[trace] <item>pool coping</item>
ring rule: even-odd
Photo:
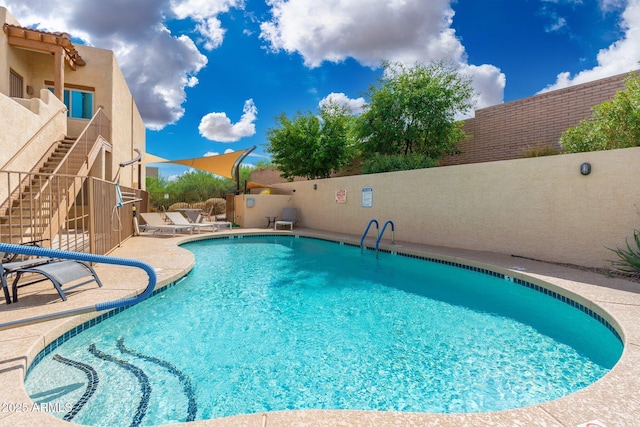
[[[598,421],[604,426],[633,426],[640,417],[640,324],[640,284],[617,278],[609,278],[595,273],[508,255],[398,242],[394,244],[382,241],[380,247],[381,253],[400,253],[486,269],[545,288],[576,301],[603,318],[617,330],[624,344],[624,351],[620,360],[609,373],[592,385],[566,397],[521,409],[477,414],[443,414],[334,410],[304,410],[261,413],[169,425],[208,426],[278,426],[301,425],[327,426],[344,425],[363,425],[498,426],[579,426],[587,422]],[[70,423],[39,411],[26,394],[23,383],[24,373],[38,353],[58,337],[99,314],[92,314],[27,326],[0,332],[0,387],[4,390],[0,405],[0,425],[52,425],[69,426]],[[263,229],[236,230],[172,237],[153,237],[149,235],[129,239],[111,255],[133,258],[148,262],[158,270],[158,288],[170,285],[189,272],[195,263],[192,254],[179,245],[198,240],[243,235],[296,235],[340,242],[359,247],[360,237],[306,229],[291,231]],[[131,275],[111,266],[97,265],[98,274],[111,280],[119,295],[129,296],[142,290],[146,284],[143,276],[132,285]],[[105,297],[98,289],[80,292],[64,304],[66,309],[74,303],[81,304],[88,300],[102,301]],[[20,308],[21,314],[39,314],[43,307],[37,306]],[[43,308],[50,310],[61,302],[54,302]],[[375,247],[371,241],[365,241],[366,247]]]

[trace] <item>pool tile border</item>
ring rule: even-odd
[[[499,279],[508,280],[516,284],[544,294],[571,306],[581,311],[599,322],[615,335],[618,340],[624,345],[624,341],[614,326],[606,319],[584,305],[570,298],[542,286],[486,268],[474,266],[458,262],[421,255],[383,249],[378,249],[378,251],[394,255],[417,259],[460,268],[491,276]],[[114,316],[131,307],[127,306],[113,309],[71,329],[46,346],[37,355],[29,366],[25,377],[42,359],[50,354],[67,341],[82,332]],[[193,240],[184,243],[209,240],[228,240],[252,238],[277,237],[302,238],[319,240],[341,245],[360,247],[360,245],[348,242],[313,236],[303,236],[287,234],[265,233],[216,236]],[[186,275],[175,281],[154,290],[151,297],[164,292],[177,285],[190,275],[189,271]],[[369,251],[375,251],[376,249],[369,247],[363,247]]]

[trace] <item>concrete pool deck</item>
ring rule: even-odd
[[[542,285],[581,303],[606,319],[617,329],[624,342],[624,352],[619,362],[606,376],[590,386],[566,397],[521,409],[489,413],[469,414],[441,414],[363,411],[333,411],[311,410],[271,412],[171,425],[206,426],[254,426],[258,427],[293,426],[555,426],[573,427],[596,421],[607,427],[634,427],[640,425],[640,283],[610,277],[582,270],[500,254],[411,244],[397,241],[394,246],[388,242],[381,244],[381,249],[409,253],[491,269],[538,285]],[[0,426],[68,426],[72,424],[40,411],[27,395],[24,386],[24,377],[27,367],[43,348],[65,332],[97,315],[93,313],[0,331]],[[102,289],[90,285],[68,292],[68,301],[62,302],[49,282],[22,288],[19,302],[8,306],[2,301],[0,305],[0,323],[87,306],[136,294],[147,286],[147,277],[143,271],[127,267],[100,264],[95,267],[104,285]],[[184,242],[237,233],[275,233],[269,229],[232,230],[197,235],[155,236],[146,233],[128,240],[109,255],[141,260],[149,263],[156,269],[159,287],[172,283],[190,271],[194,264],[193,254],[177,245]],[[293,234],[359,244],[360,237],[334,234],[305,229],[295,229]],[[279,229],[276,234],[292,234]]]

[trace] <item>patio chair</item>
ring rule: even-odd
[[[296,218],[297,212],[296,208],[283,208],[281,219],[274,222],[274,230],[277,230],[278,225],[285,226],[289,226],[291,230],[293,230],[294,224],[298,223]]]
[[[53,261],[53,259],[48,257],[40,257],[30,258],[26,256],[9,252],[3,252],[0,256],[0,271],[1,277],[0,283],[4,292],[5,300],[10,303],[9,291],[7,281],[8,276],[14,273],[17,269],[29,267],[47,263]],[[20,244],[27,246],[32,246],[41,247],[40,243],[48,239],[40,239],[22,243]]]
[[[16,274],[12,286],[14,303],[18,301],[18,288],[27,286],[47,280],[51,281],[63,301],[68,300],[64,292],[93,282],[97,283],[99,287],[103,286],[95,271],[88,263],[82,261],[70,260],[56,260],[48,258],[34,258],[36,259],[14,262],[4,263],[0,262],[2,269],[2,275],[1,280],[5,298],[7,305],[13,301],[9,298],[7,277],[11,274]],[[20,283],[21,278],[25,275],[39,275],[44,277],[37,278]]]
[[[141,225],[140,228],[145,231],[149,231],[160,232],[168,231],[173,233],[173,237],[175,237],[177,232],[182,231],[188,231],[193,235],[193,228],[190,223],[187,226],[181,225],[172,224],[165,222],[159,213],[153,212],[149,212],[145,213],[140,213],[141,218],[145,221],[146,224]],[[169,215],[168,211],[165,215]]]

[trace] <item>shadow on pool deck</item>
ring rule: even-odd
[[[596,419],[609,427],[636,427],[640,417],[640,283],[564,266],[501,254],[471,251],[398,242],[394,245],[383,241],[380,246],[382,251],[403,252],[488,268],[544,286],[569,296],[606,318],[617,328],[624,341],[625,349],[621,360],[605,377],[588,387],[563,398],[522,409],[490,413],[468,414],[441,414],[359,411],[331,411],[309,410],[273,412],[194,422],[190,426],[362,426],[557,426],[574,427]],[[70,424],[38,410],[26,393],[23,382],[27,366],[45,346],[67,331],[97,315],[90,314],[0,331],[0,388],[2,392],[0,416],[0,426],[66,426]],[[7,306],[4,302],[0,303],[0,323],[23,318],[52,313],[130,296],[143,290],[147,283],[146,274],[140,270],[120,266],[96,265],[96,269],[104,285],[103,289],[89,286],[68,293],[68,301],[62,302],[51,284],[44,283],[21,289],[19,303]],[[231,234],[292,234],[340,241],[357,245],[361,242],[359,236],[341,235],[297,228],[293,232],[267,229],[234,230],[221,232],[159,237],[148,234],[130,239],[110,255],[141,260],[153,265],[158,276],[158,287],[172,283],[190,271],[194,264],[194,257],[188,250],[178,247],[180,243]],[[375,245],[367,239],[367,246]],[[383,252],[380,256],[391,255]]]

